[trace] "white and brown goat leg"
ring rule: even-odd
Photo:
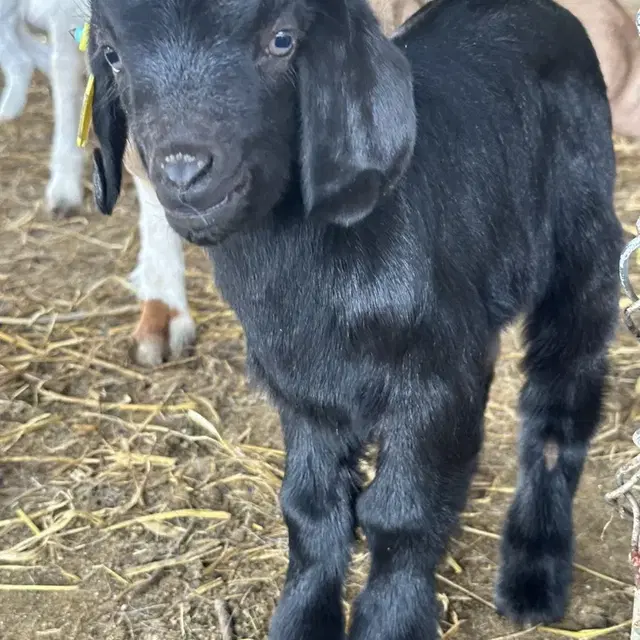
[[[184,257],[182,240],[171,228],[166,220],[165,213],[150,183],[134,174],[133,178],[136,188],[140,209],[140,248],[137,267],[131,275],[131,281],[142,304],[140,319],[133,336],[136,342],[135,360],[143,366],[157,366],[168,358],[174,359],[182,356],[195,339],[195,324],[189,312],[186,291]]]

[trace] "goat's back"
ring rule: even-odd
[[[558,264],[554,257],[568,241],[585,242],[597,236],[603,243],[590,249],[592,261],[609,260],[617,249],[618,229],[612,206],[615,174],[610,111],[606,89],[594,49],[582,25],[573,15],[549,0],[435,0],[413,17],[394,40],[412,63],[418,130],[414,159],[400,188],[409,207],[422,215],[408,216],[432,253],[438,254],[449,273],[462,272],[461,281],[486,298],[494,322],[499,326],[530,305],[541,295]]]

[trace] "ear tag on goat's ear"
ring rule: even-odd
[[[90,28],[89,23],[84,23],[83,27],[79,27],[72,30],[71,32],[77,44],[80,51],[85,52],[88,47]]]
[[[93,104],[95,77],[90,73],[87,83],[84,94],[79,123],[78,127],[76,143],[78,147],[85,147],[88,140],[89,131],[91,123],[91,116]],[[89,23],[84,23],[83,27],[72,30],[72,34],[81,52],[85,52],[88,48],[90,28]]]
[[[84,94],[79,123],[76,143],[78,147],[85,147],[88,139],[91,122],[93,102],[94,97],[95,79],[94,75],[90,73],[87,83]]]

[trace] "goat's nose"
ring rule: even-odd
[[[212,154],[206,151],[199,151],[188,149],[181,150],[174,149],[169,153],[161,155],[159,164],[166,180],[182,190],[190,187],[209,172],[213,163],[213,158]]]

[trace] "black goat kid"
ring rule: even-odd
[[[346,637],[340,596],[356,524],[363,526],[372,555],[372,573],[355,605],[348,637],[354,640],[435,640],[438,631],[433,573],[464,503],[482,440],[483,416],[502,327],[526,313],[526,384],[522,393],[521,469],[516,496],[506,522],[496,599],[500,612],[521,623],[561,619],[568,600],[572,562],[572,503],[590,441],[600,419],[607,350],[617,321],[617,265],[622,236],[612,205],[615,168],[606,90],[593,49],[579,21],[549,0],[435,0],[391,41],[384,38],[366,0],[93,0],[90,54],[97,85],[93,119],[101,150],[96,151],[95,178],[98,205],[109,214],[120,190],[121,158],[127,131],[137,145],[172,226],[187,239],[208,247],[220,289],[244,326],[248,348],[247,370],[268,390],[281,412],[287,455],[281,502],[289,532],[290,564],[281,599],[271,625],[271,640],[335,640]],[[369,441],[379,443],[377,477],[364,491],[355,472],[358,456]]]

